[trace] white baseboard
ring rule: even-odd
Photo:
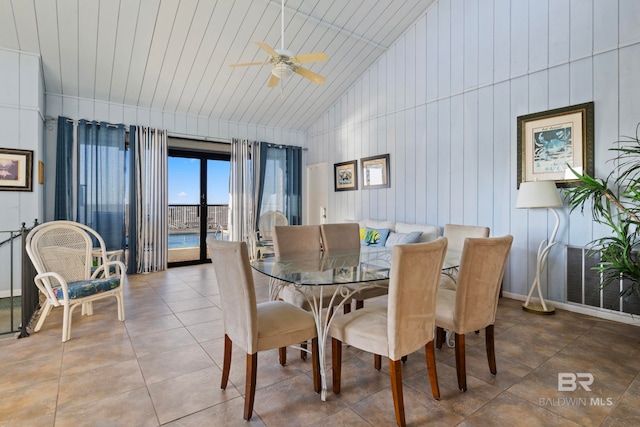
[[[10,290],[6,290],[4,291],[0,291],[0,298],[8,298],[11,296],[11,292]],[[15,289],[13,293],[13,297],[22,295],[21,294],[21,289]]]
[[[549,300],[545,300],[557,308],[572,312],[591,316],[599,318],[637,326],[640,326],[640,316],[634,315],[627,313],[623,313],[596,307],[592,307],[570,303],[565,303]],[[523,301],[526,301],[526,296],[509,292],[503,292],[503,296],[511,299]],[[532,298],[531,302],[538,302],[538,298]]]

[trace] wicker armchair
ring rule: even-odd
[[[125,265],[120,261],[112,260],[107,253],[105,244],[101,236],[94,230],[82,224],[70,221],[53,221],[36,226],[26,237],[26,250],[37,272],[35,284],[46,299],[34,331],[38,333],[52,308],[62,306],[64,310],[63,319],[62,342],[68,341],[70,337],[72,313],[77,306],[82,305],[82,314],[93,315],[93,301],[111,297],[116,297],[119,321],[124,321],[123,284]]]
[[[254,258],[263,258],[265,254],[274,254],[273,231],[275,226],[284,226],[288,225],[288,219],[283,213],[275,211],[270,211],[262,214],[258,221],[258,227],[259,231],[255,234],[253,253]]]

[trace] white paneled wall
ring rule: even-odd
[[[34,152],[33,159],[32,192],[16,191],[0,191],[0,197],[2,201],[2,209],[0,215],[0,230],[16,230],[20,228],[22,222],[32,225],[34,219],[42,220],[41,209],[42,186],[38,184],[38,161],[43,160],[42,152],[43,130],[43,88],[40,59],[37,55],[0,49],[0,128],[2,132],[0,148],[30,150]]]
[[[33,151],[32,191],[0,191],[0,230],[5,231],[19,230],[23,222],[28,227],[32,226],[35,219],[43,220],[42,208],[43,186],[38,183],[38,162],[43,159],[43,82],[39,57],[31,54],[0,49],[0,148],[27,150]],[[10,288],[9,277],[10,248],[8,244],[0,246],[0,296],[7,296]],[[20,289],[20,254],[14,250],[14,290],[19,293]],[[3,240],[10,236],[6,233],[0,233]]]
[[[48,194],[53,194],[55,178],[55,158],[56,120],[59,115],[75,119],[82,119],[104,121],[111,123],[122,123],[130,125],[148,126],[167,130],[170,135],[196,139],[204,139],[222,142],[229,142],[233,138],[243,138],[292,145],[303,146],[305,141],[305,133],[278,128],[259,126],[243,123],[231,122],[204,117],[199,117],[178,113],[86,99],[50,94],[46,94],[46,113],[49,118],[46,129],[47,157],[51,166],[47,170]],[[51,198],[45,201],[45,215],[49,221],[53,219],[54,205],[54,200]]]
[[[308,164],[326,162],[330,164],[389,152],[391,159],[391,189],[330,192],[329,221],[368,217],[443,225],[449,222],[490,226],[492,235],[513,234],[515,238],[503,289],[519,296],[526,294],[535,274],[535,255],[538,244],[550,234],[555,220],[545,211],[516,210],[516,116],[586,102],[595,101],[595,147],[596,175],[604,177],[611,171],[611,148],[620,135],[634,134],[640,118],[640,28],[640,2],[620,0],[439,0],[307,131]],[[564,244],[581,246],[608,231],[592,222],[589,216],[563,208],[561,213],[561,226],[557,240]],[[551,300],[564,301],[565,261],[562,247],[553,248],[548,263],[547,294]]]

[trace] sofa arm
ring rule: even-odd
[[[412,224],[400,222],[395,222],[395,232],[400,233],[408,233],[421,230],[422,234],[417,242],[427,242],[432,241],[440,237],[440,231],[439,227],[433,225],[419,224]]]

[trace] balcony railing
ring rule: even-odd
[[[200,226],[200,205],[181,205],[171,204],[169,208],[168,220],[169,224],[169,234],[184,232],[199,232]],[[228,205],[207,205],[207,209],[206,222],[208,230],[222,230],[226,231],[228,228],[228,217],[229,209]]]
[[[200,256],[200,205],[169,205],[169,222],[168,261],[172,263],[198,260]],[[216,238],[222,240],[228,239],[228,217],[229,209],[228,205],[207,205],[206,226],[208,235],[215,235]]]

